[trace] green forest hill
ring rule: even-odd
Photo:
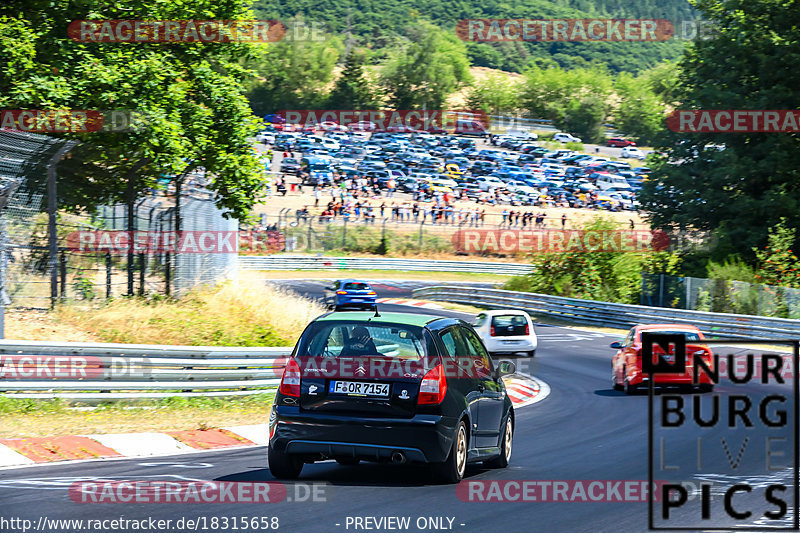
[[[359,46],[372,50],[371,61],[376,63],[385,58],[384,52],[403,41],[410,31],[424,19],[449,32],[453,32],[458,21],[471,18],[530,19],[567,18],[645,18],[668,19],[679,27],[680,21],[697,19],[697,14],[687,0],[639,0],[632,2],[617,0],[354,0],[341,0],[323,3],[313,0],[285,0],[278,2],[267,0],[254,0],[253,9],[258,18],[284,20],[297,16],[322,28],[327,34],[352,35]],[[676,60],[681,56],[686,40],[675,39],[665,42],[643,43],[617,42],[541,42],[467,43],[470,64],[521,73],[532,62],[541,67],[554,64],[569,69],[604,65],[610,73],[627,72],[636,73],[666,60]]]

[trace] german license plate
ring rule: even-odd
[[[505,344],[517,344],[521,341],[515,340],[506,340],[502,342]]]
[[[342,394],[353,396],[389,397],[389,384],[381,383],[355,382],[347,381],[331,381],[329,387],[329,393]]]

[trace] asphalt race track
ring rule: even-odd
[[[299,481],[288,484],[287,501],[270,504],[95,504],[71,502],[67,489],[73,481],[92,479],[115,480],[167,480],[270,481],[265,447],[164,457],[52,465],[0,471],[0,517],[28,518],[36,525],[42,515],[49,519],[147,518],[162,519],[229,517],[278,517],[281,531],[312,532],[391,530],[370,521],[355,522],[355,518],[410,517],[409,531],[418,531],[418,518],[424,530],[436,529],[489,532],[583,532],[646,531],[648,527],[648,503],[596,502],[501,502],[461,501],[455,486],[433,484],[425,467],[363,464],[343,467],[334,462],[306,465]],[[613,352],[607,345],[617,337],[571,329],[539,325],[536,330],[541,341],[534,361],[514,358],[521,370],[545,381],[552,391],[543,402],[517,410],[511,467],[503,470],[468,468],[466,480],[648,480],[648,395],[628,396],[610,389],[610,362]],[[707,480],[714,480],[711,526],[733,525],[735,521],[722,515],[722,491],[734,480],[769,482],[782,479],[790,488],[782,495],[792,514],[792,477],[788,470],[765,473],[764,429],[734,431],[723,426],[702,430],[686,424],[665,434],[668,441],[663,464],[697,465],[697,435],[704,438],[702,464]],[[733,500],[736,509],[753,511],[748,523],[755,524],[765,511],[777,508],[765,500],[763,491],[757,489],[750,493],[738,493]],[[671,516],[670,526],[691,526],[700,523],[700,499],[696,496]],[[745,391],[758,399],[764,390],[756,385],[735,385],[723,382],[715,389],[724,404],[728,395]],[[409,297],[411,287],[425,282],[389,283],[393,289],[376,282],[379,297]],[[311,296],[319,297],[323,281],[291,281],[292,286]],[[421,312],[470,318],[461,312],[424,310],[386,304],[381,310]],[[655,479],[702,479],[657,469]],[[320,483],[320,501],[307,501],[307,484]],[[773,460],[791,464],[791,445],[783,443],[786,456]],[[69,531],[75,529],[50,527],[45,531]],[[769,525],[790,525],[788,518]],[[424,520],[430,517],[443,518],[442,523]],[[772,388],[790,394],[790,387]],[[791,438],[790,431],[774,433]],[[729,466],[739,456],[735,469]],[[789,404],[789,421],[794,418]]]

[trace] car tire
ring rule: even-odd
[[[618,384],[616,378],[616,374],[612,369],[612,389],[616,391],[623,391],[624,389],[623,385]]]
[[[346,457],[344,458],[339,458],[335,459],[338,464],[345,466],[354,466],[358,465],[360,461],[358,458]]]
[[[269,469],[272,475],[278,479],[297,479],[301,472],[304,464],[301,458],[287,454],[283,452],[279,452],[270,447],[268,451],[268,459]]]
[[[512,450],[513,436],[513,424],[510,414],[506,422],[504,431],[502,433],[501,452],[499,456],[484,463],[491,468],[506,468],[509,464]]]
[[[532,350],[527,352],[526,351],[526,355],[531,358],[535,357],[536,351],[537,350]]]
[[[457,426],[454,439],[447,459],[443,462],[434,464],[434,473],[438,481],[451,484],[460,482],[463,478],[466,467],[467,455],[467,436],[465,423],[462,420]]]
[[[625,377],[623,378],[624,382],[624,390],[627,395],[636,395],[638,392],[638,386],[630,383],[628,379],[625,371],[622,371]]]

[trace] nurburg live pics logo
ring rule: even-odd
[[[800,530],[798,479],[798,372],[787,373],[784,367],[791,363],[797,369],[800,340],[735,339],[701,340],[687,341],[683,334],[642,333],[642,370],[649,382],[648,458],[649,480],[671,478],[660,485],[661,493],[649,502],[649,530],[744,530],[751,531]],[[681,394],[655,388],[670,379],[692,377],[696,385],[703,376],[717,386],[724,379],[724,392]],[[791,358],[775,353],[754,353],[753,345],[791,345],[794,352]],[[713,361],[708,362],[696,345],[710,346],[716,344],[725,355],[714,352]],[[735,364],[735,359],[744,357],[746,365]],[[654,411],[657,399],[661,412]]]

